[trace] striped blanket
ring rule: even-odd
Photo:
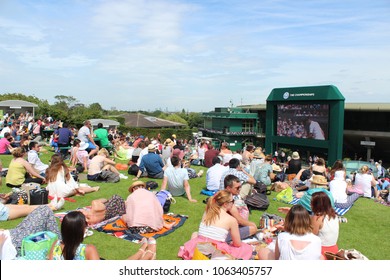
[[[337,215],[342,216],[346,214],[351,207],[347,208],[341,208],[335,207],[335,212],[336,210]],[[293,205],[297,204],[300,199],[295,197],[294,197],[292,201],[288,204],[292,204]]]

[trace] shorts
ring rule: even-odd
[[[4,205],[5,204],[0,203],[0,221],[7,221],[9,217],[9,208]]]
[[[89,149],[93,150],[96,149],[96,147],[93,143],[92,145],[92,142],[87,143],[89,144],[88,150]]]
[[[96,173],[98,174],[90,175],[88,173],[87,178],[87,180],[94,181],[99,181],[100,177],[100,174],[102,173]]]

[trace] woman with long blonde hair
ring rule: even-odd
[[[231,193],[225,190],[217,192],[213,197],[211,197],[208,201],[198,232],[193,234],[191,239],[182,246],[178,255],[184,259],[192,259],[194,251],[198,243],[203,242],[211,242],[220,250],[225,252],[238,259],[251,259],[253,251],[251,246],[241,241],[237,220],[227,212],[232,208],[234,201]],[[229,243],[225,242],[230,232],[232,241]]]
[[[51,161],[50,165],[46,171],[46,180],[48,184],[47,188],[49,191],[49,195],[55,197],[67,197],[75,195],[81,195],[99,190],[99,187],[91,187],[87,185],[81,186],[77,183],[71,175],[68,167],[63,160],[62,155],[55,154],[51,157]]]

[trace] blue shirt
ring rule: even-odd
[[[153,176],[163,171],[163,169],[164,165],[160,156],[154,153],[149,152],[149,153],[143,156],[140,165],[140,169],[143,173],[146,169],[146,171],[149,175]]]

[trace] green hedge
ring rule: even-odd
[[[193,138],[193,132],[197,132],[197,129],[184,129],[162,128],[155,129],[145,128],[133,128],[121,125],[118,128],[119,131],[121,131],[126,134],[127,134],[129,131],[132,136],[141,135],[146,136],[150,138],[155,138],[160,134],[161,141],[163,141],[168,138],[172,138],[172,134],[176,134],[176,138],[179,139],[185,139],[189,140]]]

